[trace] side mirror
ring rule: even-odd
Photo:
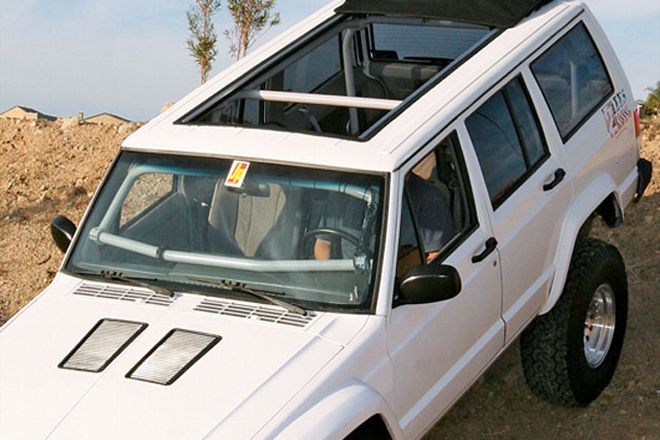
[[[52,221],[50,226],[52,238],[59,249],[64,253],[67,251],[76,232],[76,225],[64,216],[57,216]]]
[[[461,292],[462,286],[460,276],[457,270],[451,266],[441,265],[427,265],[414,268],[404,277],[399,286],[397,305],[420,304],[425,304],[446,301],[455,297]]]

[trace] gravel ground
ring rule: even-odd
[[[630,315],[627,337],[619,367],[612,383],[598,400],[586,409],[566,409],[550,405],[532,396],[525,384],[516,341],[427,436],[425,440],[494,438],[517,439],[660,439],[660,298],[660,130],[660,120],[645,122],[643,138],[643,156],[654,161],[654,180],[646,198],[628,211],[625,225],[613,231],[597,224],[594,234],[616,244],[625,257],[630,285]],[[49,224],[54,215],[64,214],[78,223],[100,179],[116,153],[119,144],[136,126],[71,125],[58,122],[14,122],[0,119],[0,324],[6,321],[48,284],[58,269],[62,256],[50,239]]]

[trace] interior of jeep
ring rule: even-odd
[[[367,136],[370,131],[384,123],[387,115],[426,91],[428,85],[434,84],[477,49],[494,31],[489,27],[426,19],[383,17],[354,17],[341,16],[264,64],[264,68],[254,70],[248,78],[221,91],[178,122],[199,125],[228,125],[321,134],[328,136],[359,138]]]

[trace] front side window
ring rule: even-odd
[[[237,295],[229,291],[213,287],[229,281],[275,292],[278,297],[311,308],[338,310],[370,310],[381,229],[384,177],[256,163],[240,163],[228,160],[190,158],[125,152],[120,157],[98,197],[67,265],[69,272],[98,277],[105,271],[153,279],[167,287],[224,295]],[[316,243],[328,241],[332,248],[325,258],[315,252]]]
[[[562,138],[566,140],[588,116],[600,106],[613,92],[614,88],[606,70],[601,56],[597,49],[584,24],[580,24],[563,37],[531,65],[532,71],[541,88],[555,120]]]
[[[421,161],[406,175],[405,180],[397,265],[397,276],[402,277],[414,267],[436,261],[451,245],[457,238],[473,227],[476,221],[472,203],[469,198],[468,184],[462,163],[462,158],[455,135],[451,135],[440,143],[438,147]]]
[[[482,105],[477,111],[467,118],[466,125],[476,152],[493,206],[498,207],[521,181],[549,155],[537,118],[525,89],[521,78],[516,78]]]

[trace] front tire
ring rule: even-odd
[[[580,239],[577,244],[573,256],[565,288],[559,301],[549,313],[538,317],[523,333],[521,339],[521,357],[527,383],[536,395],[553,403],[568,406],[585,406],[597,398],[610,381],[616,368],[622,347],[626,328],[628,301],[627,281],[623,259],[615,247],[596,239]]]

